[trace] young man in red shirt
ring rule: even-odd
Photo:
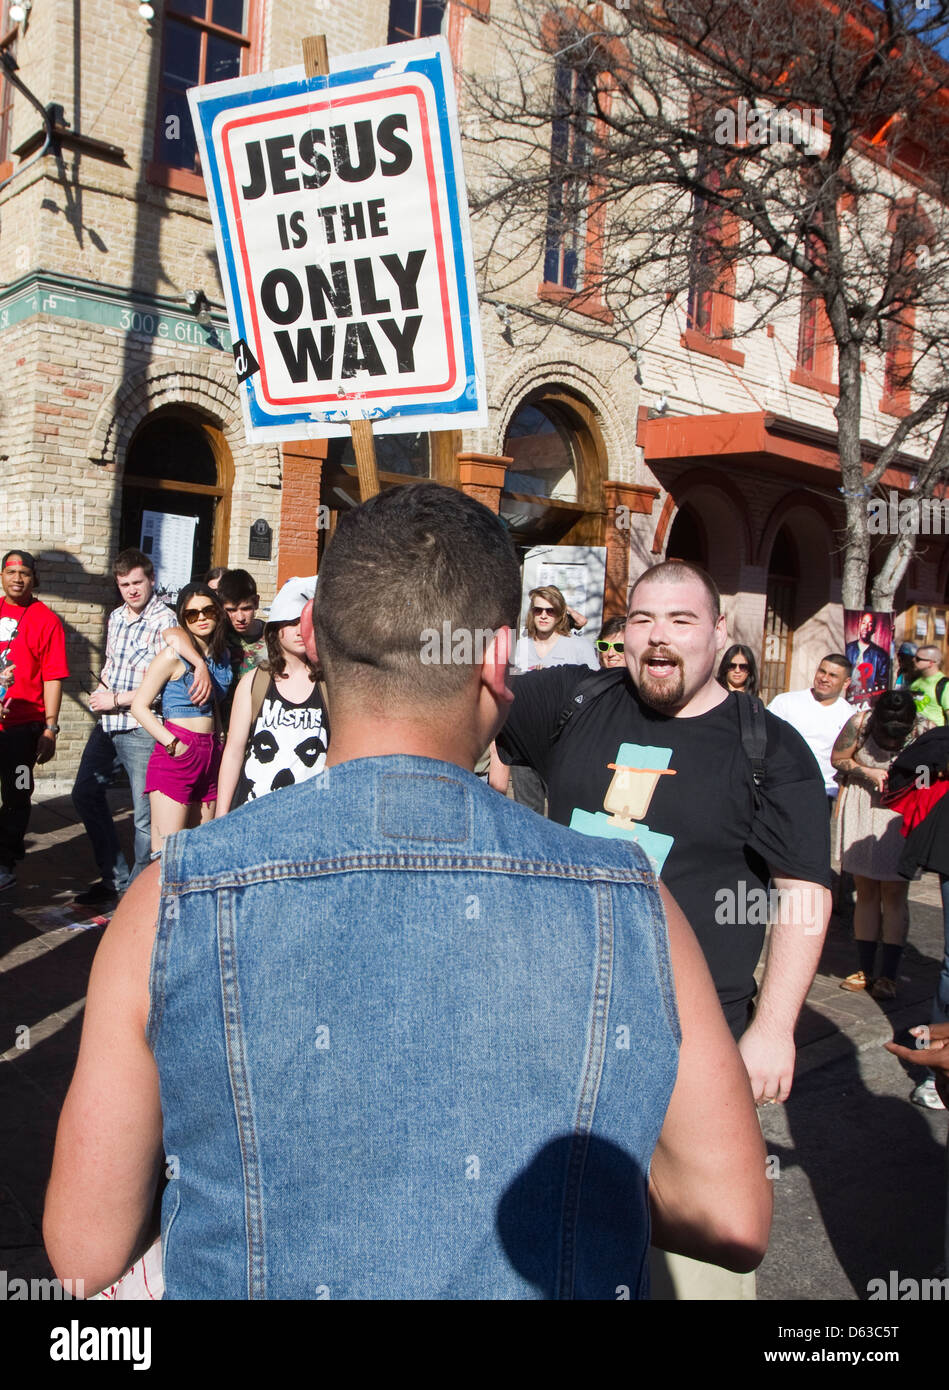
[[[48,762],[55,754],[63,679],[69,676],[62,622],[47,606],[35,598],[36,572],[34,557],[23,550],[8,551],[0,563],[0,727],[0,891],[15,883],[14,864],[24,856],[24,838],[30,816],[34,764]]]

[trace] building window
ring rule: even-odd
[[[445,0],[390,0],[389,9],[389,23],[387,43],[392,44],[440,34],[446,5]]]
[[[0,76],[0,167],[10,159],[10,148],[14,94],[15,89],[5,76]],[[8,12],[10,0],[0,0],[0,41],[5,52],[15,60],[17,29],[11,25]]]
[[[839,394],[839,388],[833,380],[836,345],[823,298],[809,281],[803,285],[796,363],[790,377],[792,383],[818,389],[835,395]]]
[[[588,224],[595,103],[594,87],[587,73],[581,69],[558,64],[556,70],[551,145],[551,177],[545,242],[544,283],[578,291],[583,285]]]
[[[886,327],[883,395],[879,408],[886,413],[900,417],[910,413],[916,313],[915,300],[918,294],[917,254],[920,249],[928,255],[927,241],[931,235],[931,228],[915,206],[907,211],[895,214],[891,221],[890,282],[898,297],[898,302]]]
[[[200,170],[196,141],[187,99],[187,91],[191,87],[241,76],[250,71],[250,14],[254,0],[169,0],[165,7],[156,132],[155,159],[160,168],[196,175]]]
[[[744,365],[744,355],[727,345],[734,327],[735,273],[733,249],[737,239],[737,224],[724,208],[713,200],[697,196],[694,202],[689,270],[689,286],[686,314],[686,331],[682,336],[682,345],[690,349],[707,352],[735,365]],[[699,169],[698,178],[714,189],[720,186],[720,171]]]
[[[504,488],[507,492],[569,502],[577,502],[577,449],[575,428],[562,411],[549,407],[528,404],[520,406],[510,421],[503,445],[503,453],[513,459],[513,464],[505,470]]]

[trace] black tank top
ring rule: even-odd
[[[259,714],[248,737],[242,771],[231,806],[236,807],[280,788],[294,785],[320,772],[325,764],[329,738],[328,720],[318,685],[314,684],[306,700],[298,705],[286,700],[271,677]]]

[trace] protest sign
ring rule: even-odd
[[[486,424],[484,373],[452,75],[446,42],[436,37],[335,60],[328,75],[307,78],[302,68],[220,82],[189,91],[218,245],[248,436],[251,441],[348,435],[352,420],[370,419],[376,433],[454,428]]]

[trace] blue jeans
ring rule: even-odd
[[[943,909],[944,941],[944,954],[933,1006],[932,1022],[942,1022],[949,1021],[949,876],[940,874],[939,878]]]
[[[151,846],[149,799],[144,789],[147,766],[154,744],[152,736],[139,726],[123,731],[106,734],[98,723],[91,733],[82,757],[72,792],[72,802],[89,836],[101,878],[121,893],[149,863]],[[127,772],[131,786],[134,812],[134,836],[135,862],[130,876],[126,858],[119,844],[105,792],[121,766]]]

